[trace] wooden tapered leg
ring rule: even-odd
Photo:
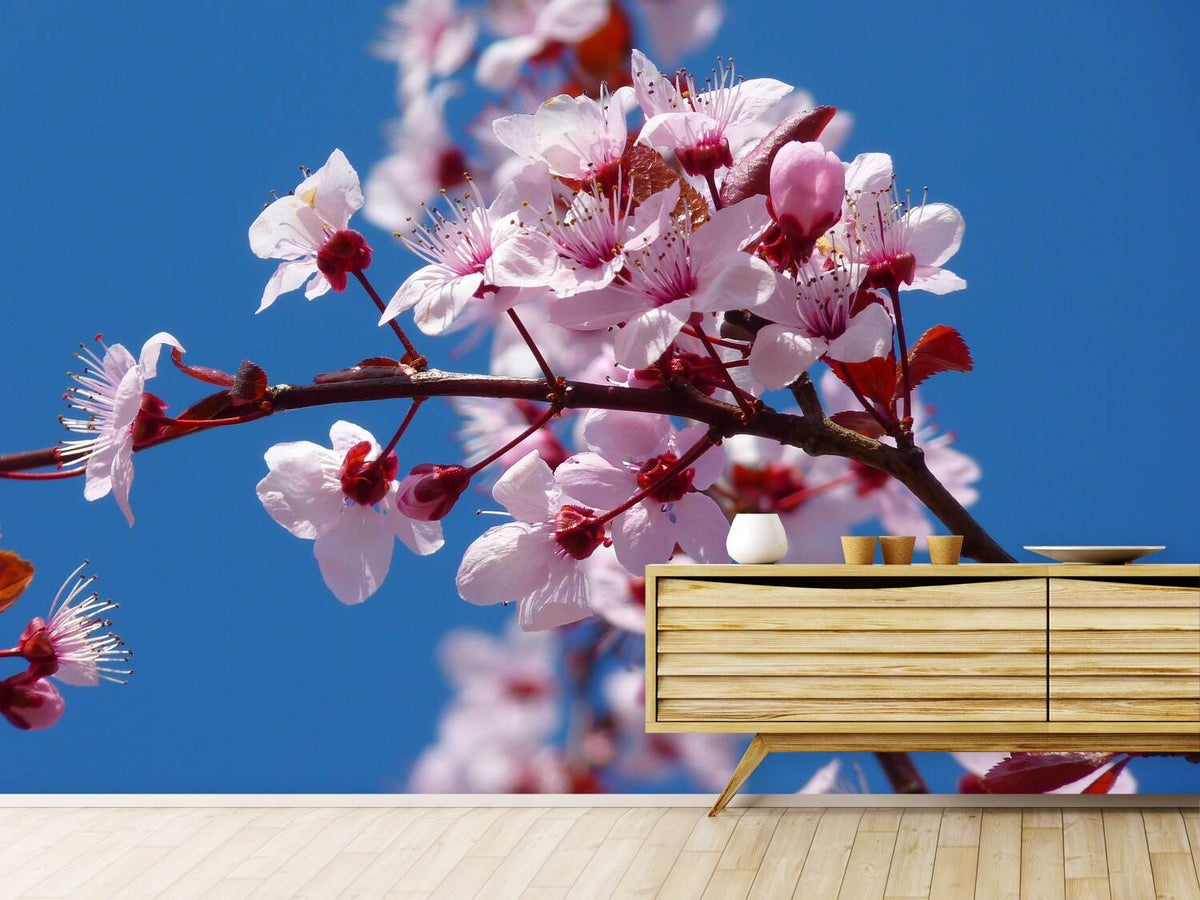
[[[724,808],[752,773],[768,754],[769,750],[766,742],[762,736],[756,734],[736,768],[724,790],[708,814],[710,817],[715,816]]]

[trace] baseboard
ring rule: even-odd
[[[716,794],[300,794],[0,794],[0,808],[21,807],[365,807],[710,807]],[[1023,807],[1100,808],[1200,807],[1200,794],[1117,794],[1113,795],[1041,794],[836,794],[738,794],[729,805],[735,807],[852,808],[918,807],[1001,808]]]

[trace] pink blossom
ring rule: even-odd
[[[459,9],[454,0],[406,0],[389,8],[387,12],[390,23],[373,49],[377,56],[397,62],[402,69],[401,94],[407,100],[425,91],[432,76],[445,77],[454,73],[468,60],[473,49],[478,30],[476,18],[471,11]]]
[[[735,161],[744,156],[767,134],[784,120],[800,112],[814,109],[819,105],[812,94],[802,89],[795,89],[776,104],[771,106],[757,117],[727,132],[727,137],[734,152]],[[819,141],[827,151],[838,152],[847,139],[854,123],[854,116],[840,107],[834,117],[821,132]]]
[[[607,547],[601,547],[584,563],[584,570],[589,583],[590,601],[593,611],[610,624],[630,633],[645,634],[645,579],[643,575],[633,574],[619,562],[614,551]]]
[[[448,514],[470,482],[470,473],[460,465],[444,465],[424,463],[413,468],[408,476],[401,481],[396,502],[402,514],[420,521],[438,521]]]
[[[167,407],[160,399],[144,390],[146,382],[155,377],[160,350],[165,345],[182,350],[182,345],[169,333],[159,332],[146,341],[137,360],[120,343],[105,347],[102,359],[82,344],[79,358],[86,364],[81,374],[70,374],[76,383],[66,394],[70,408],[84,413],[84,418],[61,418],[61,422],[67,430],[89,436],[83,439],[60,442],[59,456],[65,467],[86,466],[84,497],[92,502],[112,493],[131,527],[134,521],[129,499],[134,474],[133,453],[135,447],[156,435],[158,426],[166,420],[163,411]]]
[[[471,193],[449,202],[445,211],[430,209],[428,224],[416,227],[403,240],[412,251],[428,263],[409,276],[393,296],[380,320],[381,326],[411,307],[419,330],[435,336],[542,294],[554,271],[556,256],[548,237],[521,222],[522,198],[535,189],[530,184],[546,180],[545,167],[531,166],[485,208]]]
[[[795,257],[806,260],[818,239],[840,219],[845,196],[844,166],[835,154],[827,151],[819,142],[800,142],[792,141],[781,147],[771,164],[769,179],[769,208],[773,217],[796,250]]]
[[[559,644],[553,632],[526,632],[511,626],[499,637],[471,629],[457,629],[444,637],[437,648],[440,665],[455,692],[439,723],[437,741],[422,753],[412,773],[409,788],[418,792],[505,792],[563,792],[570,789],[570,776],[559,754],[548,743],[561,726],[560,699],[556,670]]]
[[[600,509],[613,509],[653,483],[705,434],[707,426],[697,425],[676,433],[667,417],[608,410],[592,410],[585,415],[581,434],[590,451],[571,456],[556,471],[556,479],[566,493]],[[677,545],[702,564],[728,562],[724,545],[729,523],[715,501],[702,492],[719,476],[724,464],[724,453],[716,446],[703,454],[694,464],[658,486],[652,493],[613,520],[613,545],[618,559],[631,573],[640,574],[648,564],[667,562]]]
[[[314,551],[325,583],[339,600],[347,605],[362,602],[377,591],[390,569],[394,538],[398,537],[414,552],[424,556],[443,546],[440,524],[412,520],[396,509],[396,459],[394,453],[380,465],[372,465],[381,449],[369,432],[351,423],[339,420],[330,429],[332,450],[308,441],[275,444],[264,455],[270,471],[257,485],[257,494],[269,516],[297,537],[314,541]]]
[[[628,261],[655,241],[671,227],[671,214],[679,198],[679,185],[674,185],[653,195],[631,211],[628,206],[631,200],[621,204],[619,188],[608,195],[599,190],[584,189],[575,195],[563,218],[553,218],[546,225],[559,256],[559,264],[550,283],[556,297],[563,298],[608,286],[625,268]]]
[[[847,198],[841,229],[847,240],[859,246],[858,258],[868,269],[868,285],[884,288],[919,289],[938,295],[966,288],[966,281],[942,266],[959,250],[965,229],[963,217],[956,208],[947,204],[922,202],[917,206],[896,197],[891,157],[882,153],[861,154],[847,165],[845,179]]]
[[[724,7],[721,0],[635,0],[657,54],[670,64],[677,62],[684,54],[702,47],[710,42],[716,34],[724,18]]]
[[[470,545],[464,555],[456,580],[460,596],[477,605],[516,602],[521,628],[532,631],[568,624],[590,615],[588,584],[579,566],[603,541],[603,527],[593,523],[594,510],[574,504],[560,489],[546,464],[534,450],[506,471],[493,487],[493,496],[516,521],[490,528]]]
[[[737,737],[725,734],[653,734],[645,732],[645,679],[643,671],[635,669],[620,669],[611,673],[605,680],[603,687],[604,695],[619,727],[617,768],[628,777],[643,779],[669,777],[682,769],[705,790],[721,790],[739,755]]]
[[[456,435],[467,452],[467,464],[474,465],[513,440],[530,426],[544,411],[544,405],[522,400],[460,397],[451,399],[452,407],[464,419]],[[502,468],[507,469],[522,459],[532,450],[536,450],[543,461],[553,468],[569,455],[551,427],[547,425],[503,454],[497,462]]]
[[[852,315],[859,288],[866,271],[863,266],[838,264],[830,268],[806,265],[798,270],[796,280],[780,275],[777,293],[755,312],[774,323],[763,327],[755,337],[750,357],[750,367],[754,376],[768,389],[778,389],[789,384],[821,358],[847,362],[860,362],[886,353],[892,345],[892,320],[880,303],[871,303]]]
[[[47,679],[35,677],[27,670],[0,681],[0,713],[14,726],[23,730],[38,730],[48,728],[57,723],[64,712],[65,702],[59,692]]]
[[[348,272],[368,267],[370,260],[370,249],[361,235],[348,229],[349,219],[364,203],[358,175],[341,150],[335,149],[325,164],[302,181],[293,192],[274,201],[255,219],[249,230],[250,247],[257,256],[282,260],[264,290],[258,312],[270,307],[279,295],[305,287],[305,297],[311,300],[326,293],[331,287],[336,291],[345,290]]]
[[[118,636],[107,629],[112,625],[103,615],[118,607],[117,603],[102,599],[94,592],[80,599],[80,595],[96,581],[96,575],[80,575],[86,564],[77,568],[62,585],[51,604],[48,621],[38,617],[33,619],[21,637],[18,648],[39,676],[52,675],[58,680],[70,685],[96,687],[103,680],[123,685],[132,671],[125,667],[132,655]]]
[[[571,328],[586,330],[622,325],[616,336],[615,353],[617,363],[639,369],[659,359],[693,315],[755,307],[769,299],[775,289],[775,276],[766,262],[741,250],[761,234],[767,223],[764,197],[751,197],[716,212],[707,223],[693,231],[674,226],[651,244],[627,258],[627,277],[604,288],[557,301],[552,308],[552,321]]]
[[[858,506],[857,516],[863,519],[877,517],[887,533],[899,535],[916,535],[918,549],[926,549],[928,536],[934,527],[923,504],[901,483],[887,474],[853,461],[849,469],[854,478],[853,502]],[[975,460],[950,446],[953,440],[953,434],[938,434],[935,425],[928,420],[932,409],[920,401],[918,392],[913,390],[913,434],[915,442],[924,452],[924,460],[933,476],[964,506],[970,506],[979,496],[974,484],[981,476],[981,469]],[[825,409],[830,413],[862,408],[851,392],[830,372],[826,372],[820,384]],[[893,443],[892,438],[881,438],[886,443]]]
[[[468,163],[461,149],[451,138],[445,120],[444,104],[454,91],[453,85],[444,82],[428,94],[419,94],[409,99],[403,116],[387,128],[390,152],[373,167],[366,180],[364,216],[374,225],[393,231],[409,228],[412,218],[420,213],[423,205],[434,197],[440,189],[453,189],[465,185]]]
[[[556,43],[576,43],[599,29],[609,17],[609,0],[492,0],[488,7],[487,16],[491,30],[502,37],[483,50],[477,63],[476,76],[481,85],[499,91],[507,90],[516,82],[521,68],[527,61]]]
[[[625,86],[611,95],[603,90],[599,101],[587,96],[559,95],[541,104],[533,115],[515,114],[496,119],[493,124],[494,133],[502,144],[525,159],[544,162],[555,176],[586,182],[596,179],[605,184],[610,180],[625,150],[627,137],[626,108],[633,103],[633,89]]]
[[[855,524],[869,517],[869,512],[854,503],[854,482],[847,460],[832,456],[810,457],[798,448],[750,435],[735,435],[725,440],[724,445],[729,463],[722,482],[728,491],[737,498],[740,510],[751,512],[773,512],[779,515],[787,534],[789,550],[783,562],[802,564],[831,563],[841,559],[840,536]]]
[[[728,136],[729,132],[757,118],[791,91],[791,86],[774,79],[739,80],[732,65],[721,60],[702,90],[698,90],[693,76],[682,72],[672,83],[641,51],[633,50],[632,69],[635,94],[647,118],[638,138],[639,142],[674,153],[686,172],[692,175],[710,175],[720,168],[732,165],[733,155]]]
[[[585,332],[565,329],[551,321],[552,297],[546,296],[522,304],[520,311],[521,320],[555,373],[575,380],[601,382],[612,372],[614,364],[613,337],[607,330]],[[490,369],[491,373],[518,377],[543,377],[540,367],[523,338],[515,328],[501,327],[493,330]],[[551,457],[543,452],[543,458],[549,461]],[[532,410],[535,404],[525,404]]]

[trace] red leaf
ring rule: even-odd
[[[973,361],[968,348],[960,334],[954,328],[944,325],[937,325],[925,332],[911,348],[909,354],[909,369],[911,386],[915,387],[932,375],[946,371],[956,371],[965,372],[973,370]]]
[[[885,434],[884,429],[874,417],[865,411],[852,411],[839,412],[829,416],[830,420],[841,426],[869,437],[878,438]]]
[[[235,404],[235,400],[230,395],[229,391],[219,391],[196,402],[181,413],[177,418],[189,421],[217,419],[227,417]],[[168,432],[172,433],[179,430],[168,427]],[[191,426],[184,426],[185,431],[191,430]]]
[[[1085,788],[1082,792],[1086,794],[1103,793],[1109,793],[1115,784],[1118,777],[1131,759],[1126,757],[1101,775]]]
[[[1031,753],[1012,753],[983,776],[983,788],[990,793],[1047,793],[1085,777],[1110,762],[1118,754],[1091,752],[1050,753]]]
[[[829,366],[839,379],[871,400],[890,410],[893,405],[898,385],[897,366],[894,353],[889,353],[888,357],[876,357],[860,363],[845,363],[829,360]]]
[[[758,144],[728,171],[720,192],[720,197],[723,205],[729,205],[751,196],[768,193],[768,181],[771,164],[776,154],[784,144],[794,141],[804,142],[817,140],[821,133],[837,112],[836,107],[822,106],[812,110],[801,111],[786,119],[765,136]]]
[[[624,180],[632,194],[635,205],[639,205],[654,194],[660,192],[673,184],[679,184],[681,193],[673,213],[676,218],[690,220],[692,227],[699,226],[709,218],[709,202],[687,181],[666,162],[660,153],[645,145],[635,143],[636,138],[630,135],[621,162]]]
[[[234,376],[216,369],[200,366],[191,366],[183,363],[181,351],[177,348],[173,348],[171,352],[172,361],[183,373],[202,382],[223,387],[231,387],[235,382]]]
[[[8,551],[0,551],[0,612],[4,611],[14,604],[26,588],[34,576],[34,565],[15,553]]]

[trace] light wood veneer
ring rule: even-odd
[[[920,565],[916,566],[654,566],[647,569],[646,727],[649,732],[742,732],[758,734],[739,770],[742,781],[770,750],[1096,750],[1200,752],[1200,566]]]

